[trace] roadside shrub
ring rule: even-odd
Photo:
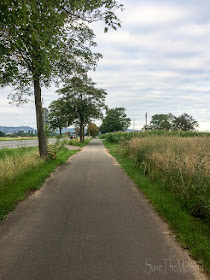
[[[58,150],[58,145],[56,144],[49,144],[47,145],[48,153],[48,158],[51,159],[56,159]]]
[[[79,139],[72,139],[68,141],[69,146],[70,145],[81,146],[82,147],[89,143],[92,138],[93,137],[85,137],[85,140],[82,142],[81,143]]]
[[[75,145],[75,146],[79,145],[80,141],[79,139],[70,139],[68,142],[69,145]]]
[[[61,141],[61,139],[63,139],[62,135],[56,135],[56,144],[58,147]]]

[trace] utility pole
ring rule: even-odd
[[[133,130],[135,130],[135,117],[133,120]]]
[[[147,128],[147,112],[145,115],[145,131]]]

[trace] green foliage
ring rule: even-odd
[[[100,132],[102,133],[106,133],[120,131],[125,131],[129,126],[131,121],[130,117],[129,119],[125,113],[125,108],[118,107],[120,108],[109,109],[107,110],[106,115],[100,128]]]
[[[29,152],[37,150],[37,148],[35,147],[20,147],[22,148],[10,149],[6,148],[0,149],[0,159],[2,159],[8,157],[12,158],[13,157],[24,156],[25,153],[29,153]]]
[[[0,137],[5,137],[6,135],[4,132],[0,131]]]
[[[47,145],[48,153],[48,158],[52,160],[52,159],[56,159],[58,150],[58,146],[55,144],[49,144]]]
[[[98,127],[93,123],[90,123],[88,126],[87,131],[88,135],[92,136],[93,137],[97,136],[99,131]]]
[[[182,115],[178,117],[173,120],[173,126],[175,130],[187,131],[194,130],[195,130],[196,127],[198,127],[198,122],[191,116],[185,113],[183,114]]]
[[[147,129],[163,130],[167,130],[169,131],[173,130],[188,131],[195,130],[196,127],[198,127],[198,122],[194,120],[195,119],[191,116],[185,113],[178,117],[175,117],[173,114],[169,113],[167,114],[157,114],[152,116],[151,121]]]
[[[97,45],[93,40],[95,35],[91,29],[85,24],[97,20],[103,20],[107,26],[112,26],[115,30],[120,23],[114,12],[117,9],[122,9],[122,6],[117,4],[115,0],[103,1],[75,1],[49,0],[42,2],[37,2],[36,0],[22,1],[14,1],[2,0],[0,4],[0,23],[1,27],[0,34],[0,83],[4,85],[8,84],[16,86],[20,95],[12,97],[17,101],[24,102],[23,93],[29,92],[31,83],[38,76],[42,84],[49,85],[52,79],[58,76],[65,80],[70,75],[75,71],[80,73],[84,70],[84,66],[87,68],[95,66],[98,59],[101,55],[92,53],[90,47]]]
[[[168,114],[157,114],[152,116],[151,121],[149,127],[149,128],[161,130],[171,130],[173,125],[173,121],[175,117],[170,113]]]
[[[82,142],[81,142],[77,139],[72,139],[68,141],[68,144],[71,145],[78,146],[82,147],[89,143],[91,140],[91,138],[88,138],[86,139]]]
[[[120,132],[104,134],[100,135],[100,137],[98,138],[105,139],[112,143],[121,143],[129,140],[135,138],[143,138],[151,135],[158,136],[167,136],[192,137],[201,137],[210,136],[210,133],[206,133],[189,131],[171,131],[151,130],[147,130],[149,131],[133,132]]]
[[[71,123],[73,122],[75,125],[80,127],[80,140],[83,141],[84,139],[84,127],[91,122],[92,119],[99,119],[102,115],[102,109],[106,107],[105,102],[105,98],[107,94],[104,89],[99,89],[95,87],[95,83],[90,79],[86,77],[81,78],[77,77],[73,77],[73,78],[69,80],[68,84],[66,84],[64,88],[58,90],[58,93],[64,96],[60,99],[64,105],[61,107],[60,105],[61,114]]]
[[[49,107],[49,116],[48,114],[50,127],[52,129],[56,129],[58,128],[60,132],[60,136],[61,134],[62,127],[63,128],[67,126],[67,116],[63,114],[63,112],[65,104],[62,99],[59,99],[52,102],[51,103]],[[68,116],[68,121],[70,118],[70,116]]]
[[[65,17],[64,13],[56,12],[56,4],[53,5],[53,1],[47,1],[38,5],[36,1],[31,0],[27,1],[18,1],[18,5],[16,1],[4,1],[0,3],[4,6],[1,16],[4,18],[0,35],[0,48],[3,49],[3,53],[0,58],[1,82],[4,84],[9,82],[13,85],[19,84],[20,86],[29,84],[34,77],[43,75],[43,78],[49,79],[52,69],[51,60],[57,58],[56,46],[58,48],[59,34],[60,28],[62,28]]]
[[[47,125],[46,124],[44,128],[47,144],[49,139],[50,133],[50,127]]]
[[[28,0],[15,1],[1,0],[0,5],[0,84],[3,86],[10,85],[16,87],[16,93],[10,95],[11,99],[19,104],[28,101],[28,95],[31,95],[31,88],[34,87],[34,93],[36,108],[37,125],[39,141],[39,147],[40,155],[45,157],[47,153],[46,141],[43,127],[41,97],[41,88],[43,85],[48,86],[52,82],[66,81],[70,75],[84,73],[91,68],[95,68],[97,60],[102,56],[97,53],[93,53],[91,48],[97,44],[93,41],[94,35],[93,31],[85,23],[89,23],[96,20],[104,20],[106,25],[115,28],[121,24],[113,11],[123,7],[113,0],[103,1],[73,1],[51,0],[44,1]]]
[[[61,135],[56,135],[56,139],[60,140],[61,139],[64,137]]]

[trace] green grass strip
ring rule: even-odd
[[[30,147],[22,147],[13,149],[7,148],[0,149],[0,159],[2,159],[6,157],[9,157],[22,156],[26,153],[28,153],[28,152],[37,150],[37,147],[33,147],[34,146]]]
[[[87,139],[86,139],[82,142],[81,142],[77,139],[73,139],[67,140],[67,142],[66,143],[70,145],[73,145],[82,147],[89,143],[92,139],[93,138],[89,138]]]
[[[135,167],[131,160],[124,158],[119,154],[117,152],[117,147],[119,147],[119,144],[114,144],[107,141],[103,141],[106,147],[109,151],[118,161],[121,166],[145,195],[150,202],[160,215],[169,225],[175,234],[176,238],[181,244],[184,248],[188,250],[193,258],[201,265],[205,272],[210,273],[210,229],[208,225],[200,220],[193,217],[188,213],[183,210],[175,194],[168,191],[160,184],[152,182],[146,177],[143,174],[140,170]]]
[[[18,202],[26,198],[31,191],[40,189],[40,188],[44,182],[57,167],[58,166],[63,163],[71,156],[79,150],[74,150],[70,151],[63,147],[58,153],[56,159],[43,161],[43,162],[39,164],[36,168],[29,168],[25,170],[19,175],[7,183],[0,187],[0,220],[4,219],[9,212],[13,210],[16,206]],[[20,149],[13,149],[10,154],[15,153]]]

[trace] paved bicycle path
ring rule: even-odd
[[[36,192],[18,206],[5,221],[0,222],[0,279],[7,280],[85,280],[134,280],[155,279],[188,280],[197,279],[201,280],[202,276],[196,270],[196,266],[170,236],[168,228],[156,214],[139,190],[131,181],[113,157],[109,155],[100,140],[93,140],[85,147],[72,157],[51,176],[40,190]]]

